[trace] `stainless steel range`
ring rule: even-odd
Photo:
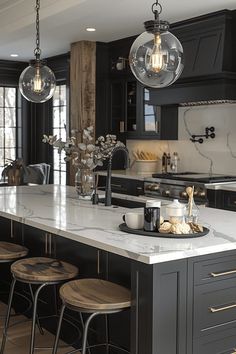
[[[170,174],[153,174],[151,178],[147,178],[144,183],[144,194],[151,197],[155,197],[168,200],[174,199],[178,199],[183,202],[186,202],[188,198],[186,191],[186,187],[190,186],[194,186],[194,199],[197,204],[208,205],[207,194],[205,184],[210,183],[214,183],[236,181],[236,176],[228,176],[217,174],[210,175],[208,174],[189,172],[184,173]]]

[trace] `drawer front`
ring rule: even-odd
[[[113,177],[111,179],[111,186],[112,192],[117,193],[132,195],[138,196],[140,195],[144,195],[144,182],[139,180],[125,178]],[[104,176],[99,176],[99,185],[100,189],[104,189],[105,191],[106,181],[106,177]]]
[[[129,194],[130,186],[130,181],[123,179],[112,177],[111,182],[111,186],[112,192],[116,193]]]
[[[236,193],[232,192],[224,191],[223,196],[223,208],[229,210],[236,211]]]
[[[194,289],[194,337],[205,335],[222,329],[222,326],[226,327],[230,324],[231,326],[234,321],[236,326],[236,283],[235,279],[229,279],[220,282],[204,284],[205,285],[196,286]]]
[[[144,182],[142,181],[131,179],[122,178],[112,177],[111,182],[111,187],[113,192],[115,192],[125,194],[138,196],[139,195],[143,195],[144,193]]]
[[[219,334],[216,335],[216,334],[203,337],[199,339],[194,340],[193,345],[193,354],[236,354],[236,328],[232,328],[232,329],[226,331],[222,330]]]
[[[204,261],[194,263],[194,284],[197,285],[221,281],[221,280],[225,280],[235,278],[236,282],[236,254],[235,256],[221,257]]]

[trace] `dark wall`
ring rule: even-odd
[[[5,86],[18,86],[19,78],[21,73],[25,68],[28,64],[24,62],[14,61],[4,60],[0,60],[0,85]]]
[[[43,134],[50,135],[52,134],[52,98],[50,100],[44,103],[39,103],[37,104],[28,102],[27,115],[27,122],[25,125],[25,129],[27,138],[26,142],[28,149],[28,153],[25,157],[28,163],[32,164],[39,163],[43,162],[52,163],[52,147],[47,144],[42,143]],[[69,52],[65,54],[61,55],[50,58],[47,59],[47,66],[51,68],[55,75],[57,83],[66,83],[69,88],[69,61],[70,57]]]
[[[52,162],[51,146],[42,143],[42,137],[44,133],[48,135],[52,133],[52,100],[41,104],[35,104],[28,101],[22,97],[19,92],[18,97],[19,113],[21,114],[22,124],[22,133],[23,157],[26,164],[31,164],[43,162]],[[21,73],[29,63],[16,61],[0,60],[0,85],[7,86],[18,86],[19,78]],[[69,61],[70,57],[69,53],[68,53],[47,59],[47,64],[53,71],[56,77],[57,83],[66,83],[69,88]]]

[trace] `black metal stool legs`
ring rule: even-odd
[[[108,316],[109,315],[105,314],[105,320],[106,336],[106,354],[109,354],[109,329]]]
[[[83,332],[85,327],[83,316],[81,312],[79,312],[81,324],[82,324]],[[87,341],[88,353],[91,354],[91,351],[89,347],[89,343],[87,339]]]
[[[9,325],[10,316],[12,303],[13,296],[16,282],[16,279],[13,278],[10,289],[10,292],[9,296],[7,312],[6,316],[5,321],[3,332],[3,336],[2,341],[0,354],[3,354],[4,352],[6,341],[7,336],[7,332]]]
[[[82,354],[86,354],[86,350],[87,340],[88,331],[89,325],[92,319],[99,314],[99,313],[94,312],[96,313],[91,314],[86,321],[85,324],[83,336],[82,350]]]
[[[39,322],[39,319],[37,313],[37,305],[38,297],[40,292],[44,286],[48,285],[49,284],[45,283],[41,285],[40,285],[36,291],[34,296],[31,286],[30,285],[30,289],[33,301],[33,312],[32,325],[31,336],[30,349],[29,353],[32,354],[34,353],[35,333],[35,329],[36,325],[37,325],[41,334],[44,334],[43,330]],[[17,279],[13,278],[10,289],[8,304],[7,312],[4,325],[2,342],[1,347],[0,354],[4,354],[7,336],[9,325],[11,310],[15,286]]]
[[[41,335],[44,335],[44,332],[42,327],[41,326],[38,315],[36,313],[36,318],[37,326]],[[29,284],[29,287],[33,303],[34,303],[34,295],[31,284]]]
[[[91,320],[96,316],[100,314],[98,313],[94,313],[90,315],[86,321],[84,326],[83,339],[82,344],[82,351],[81,354],[86,354],[87,342],[88,330]],[[63,317],[66,306],[64,303],[61,308],[61,311],[59,319],[57,331],[52,354],[57,354],[59,338],[60,334]],[[69,352],[66,354],[75,353],[81,350],[81,349],[77,349]],[[90,354],[90,349],[88,349],[89,351]],[[82,324],[83,326],[83,321]]]
[[[59,339],[61,328],[63,317],[66,306],[63,304],[61,308],[61,309],[58,325],[57,331],[54,344],[53,350],[52,354],[56,354],[57,352]]]
[[[32,354],[34,354],[35,336],[35,331],[37,319],[37,306],[38,298],[39,294],[42,289],[43,288],[49,284],[45,283],[44,283],[39,286],[34,295],[33,313],[32,322],[31,336],[30,349],[29,353]]]

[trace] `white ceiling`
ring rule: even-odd
[[[59,54],[64,53],[70,50],[70,43],[82,40],[102,41],[107,42],[136,34],[143,31],[143,22],[152,18],[151,7],[154,0],[41,0],[40,20],[41,48],[43,53],[42,57],[47,57]],[[19,54],[18,60],[24,60],[32,58],[35,45],[35,0],[0,0],[0,59],[11,59],[10,54],[15,53]],[[224,9],[236,9],[236,0],[200,0],[196,1],[184,0],[159,0],[163,7],[161,18],[173,22]],[[88,27],[95,27],[98,31],[89,33],[84,30]]]

